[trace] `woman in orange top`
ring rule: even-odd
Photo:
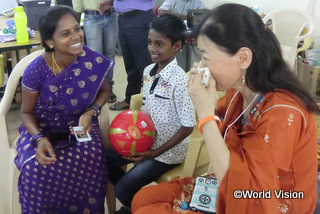
[[[204,71],[197,73],[197,62],[188,81],[189,94],[193,101],[198,115],[211,162],[213,170],[220,184],[217,202],[217,213],[260,213],[313,213],[316,205],[317,159],[317,138],[315,121],[312,112],[319,112],[317,105],[295,76],[281,56],[281,49],[275,36],[264,24],[259,16],[249,8],[239,4],[226,4],[217,7],[208,13],[195,31],[202,60],[200,67],[208,67],[211,74],[207,88],[203,87],[201,81]],[[148,213],[192,213],[178,208],[182,201],[190,202],[190,197],[186,193],[192,189],[193,179],[186,178],[175,182],[162,184],[145,188],[136,194],[132,204],[132,211],[137,214]],[[208,116],[215,114],[216,92],[227,90],[226,94],[218,103],[218,115],[223,121],[220,130],[215,120]],[[245,190],[252,193],[254,197],[245,198]]]

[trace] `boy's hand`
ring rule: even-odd
[[[131,156],[126,157],[124,156],[123,158],[133,162],[138,162],[143,160],[155,158],[155,157],[159,156],[156,152],[156,150],[148,150],[144,152],[135,152],[131,154]]]

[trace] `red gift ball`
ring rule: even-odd
[[[120,154],[124,156],[130,156],[134,152],[142,152],[150,149],[154,142],[156,134],[156,130],[154,125],[150,117],[144,113],[140,111],[134,110],[127,110],[118,114],[111,123],[109,137],[111,144],[116,151]]]

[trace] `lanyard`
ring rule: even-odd
[[[250,103],[241,113],[232,123],[228,125],[227,129],[225,130],[224,137],[223,136],[224,140],[225,140],[227,133],[230,127],[245,113],[252,104],[254,104],[255,101],[260,97],[261,93],[259,93],[261,92],[257,93],[255,97],[254,97]],[[233,97],[228,107],[224,118],[226,118],[228,111],[234,99],[239,92],[238,90],[235,95]]]
[[[154,90],[159,80],[160,76],[158,76],[153,82],[149,92],[151,94],[155,93],[154,92]]]
[[[154,93],[154,90],[159,80],[160,76],[159,74],[159,76],[155,78],[150,89],[149,93],[152,94]],[[150,74],[150,76],[155,76],[156,74],[156,72],[158,68],[158,64],[157,64],[151,69]]]

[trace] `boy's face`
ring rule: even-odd
[[[172,44],[172,42],[169,38],[158,32],[152,29],[149,30],[148,39],[148,50],[151,55],[152,61],[159,64],[162,68],[163,67],[170,63],[174,58],[177,51],[180,50],[181,46],[181,41],[175,42],[177,43]]]

